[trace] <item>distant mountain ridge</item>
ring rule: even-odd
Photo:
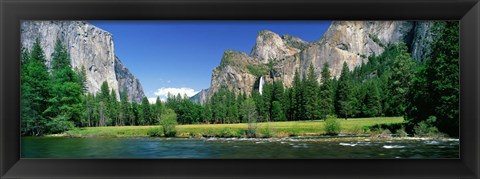
[[[351,70],[355,67],[368,61],[368,56],[375,54],[379,55],[384,51],[387,44],[402,42],[406,43],[414,59],[421,60],[425,58],[432,40],[431,28],[434,22],[428,21],[333,21],[329,28],[318,41],[309,43],[297,37],[286,34],[281,36],[273,32],[266,30],[260,31],[256,38],[256,43],[250,54],[228,50],[224,52],[219,66],[213,69],[210,87],[191,98],[198,102],[203,103],[211,97],[222,85],[238,94],[242,92],[249,94],[254,90],[258,90],[258,81],[260,76],[264,76],[266,81],[281,80],[285,86],[291,86],[296,69],[302,74],[306,73],[309,65],[313,64],[320,82],[320,72],[325,62],[329,64],[332,76],[339,77],[343,63],[346,62]],[[273,60],[274,64],[270,73],[265,71],[270,60]]]

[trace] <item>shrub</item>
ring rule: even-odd
[[[74,124],[72,121],[68,121],[68,116],[62,114],[52,118],[52,120],[46,124],[49,133],[53,133],[53,134],[57,133],[61,133],[69,130],[74,128]]]
[[[236,137],[240,136],[236,130],[232,128],[224,127],[226,128],[223,128],[220,132],[220,136],[218,137]]]
[[[404,127],[402,127],[402,128],[396,131],[396,135],[397,134],[401,137],[407,137],[408,135],[408,133],[406,132]]]
[[[436,121],[436,117],[434,116],[429,116],[427,120],[423,121],[414,126],[414,131],[416,136],[426,136],[441,137],[442,135],[439,131],[435,125]]]
[[[166,114],[162,115],[162,119],[160,121],[160,125],[161,125],[163,129],[163,133],[165,137],[173,137],[176,135],[177,131],[176,132],[177,118],[176,113],[171,109],[166,109],[165,113]]]
[[[256,126],[252,125],[253,126],[248,125],[250,126],[245,130],[245,133],[246,137],[253,138],[257,137],[257,133]]]
[[[265,138],[269,138],[273,136],[273,132],[270,128],[268,124],[267,125],[267,126],[263,128],[260,128],[260,131],[259,129],[261,137]]]
[[[257,118],[256,107],[255,103],[252,98],[248,98],[248,99],[243,102],[245,103],[242,103],[241,110],[240,110],[242,115],[244,119],[246,119],[248,123],[248,127],[246,131],[245,130],[245,135],[248,137],[256,137],[257,122]]]
[[[361,128],[361,129],[363,133],[367,133],[372,130],[370,128],[369,126],[364,126],[362,127]]]
[[[338,119],[331,118],[327,118],[325,122],[325,130],[327,135],[335,135],[339,133],[341,129],[341,125]]]
[[[401,129],[403,126],[403,124],[401,123],[394,123],[390,124],[376,124],[372,126],[368,126],[368,127],[370,131],[374,131],[381,132],[385,130],[390,130],[388,131],[392,134],[397,134],[397,131]]]
[[[163,132],[161,128],[157,127],[153,127],[155,128],[152,128],[147,131],[147,135],[151,136],[152,137],[158,137],[162,136]]]
[[[428,124],[424,121],[423,121],[419,123],[414,127],[415,135],[420,136],[427,136],[432,135],[436,133],[438,133],[438,129],[435,127]]]

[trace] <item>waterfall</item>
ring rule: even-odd
[[[264,82],[263,76],[260,77],[259,86],[259,93],[262,95],[263,88]]]

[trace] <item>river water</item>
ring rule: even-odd
[[[154,138],[150,137],[138,138],[75,138],[53,137],[22,137],[21,158],[267,158],[271,159],[292,158],[335,158],[339,159],[346,158],[459,158],[459,139],[409,139],[375,140],[367,138],[325,138],[305,137],[273,139],[222,138]]]

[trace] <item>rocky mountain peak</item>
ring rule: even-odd
[[[255,63],[252,57],[248,56],[247,54],[243,52],[239,52],[231,50],[227,50],[223,52],[222,58],[220,64],[218,68],[224,68],[228,66],[244,66],[249,63]]]
[[[295,54],[301,51],[300,50],[291,46],[287,45],[287,43],[277,34],[271,31],[267,30],[263,30],[258,33],[256,39],[256,43],[251,52],[250,56],[257,59],[263,63],[267,63],[271,59],[281,59]]]
[[[301,75],[306,73],[310,65],[313,65],[316,73],[320,79],[320,72],[324,64],[328,62],[332,76],[339,77],[344,62],[346,62],[351,70],[360,65],[368,61],[368,57],[374,54],[378,55],[384,52],[387,44],[392,43],[405,42],[409,47],[413,57],[417,60],[424,58],[432,39],[431,22],[391,21],[333,21],[328,29],[319,40],[311,43],[306,42],[297,37],[289,35],[282,35],[282,37],[275,33],[267,30],[260,31],[256,39],[256,43],[251,52],[250,56],[240,52],[228,51],[225,52],[220,65],[213,71],[211,84],[210,88],[201,94],[206,100],[223,85],[238,94],[238,92],[246,92],[246,94],[250,94],[257,84],[260,76],[263,76],[266,82],[270,82],[274,80],[281,80],[285,86],[291,86],[295,71],[298,70]],[[269,60],[274,58],[277,59],[270,71],[265,72],[265,67]]]
[[[287,45],[294,48],[301,50],[305,49],[309,44],[309,43],[303,40],[298,37],[293,36],[288,34],[284,34],[283,33],[282,38],[286,45]]]

